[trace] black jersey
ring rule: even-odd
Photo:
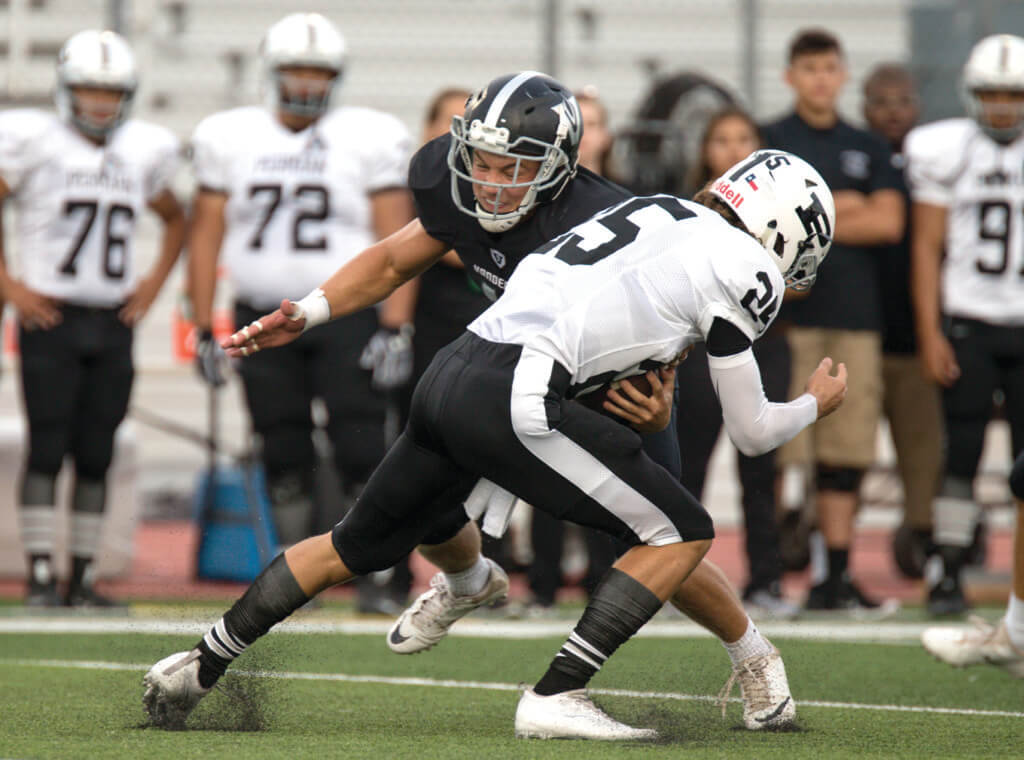
[[[554,201],[538,205],[530,216],[506,232],[493,234],[483,229],[478,220],[460,211],[451,198],[451,175],[447,162],[451,136],[444,135],[424,145],[411,159],[408,185],[413,192],[419,219],[428,234],[452,247],[464,262],[467,273],[491,301],[496,300],[504,290],[507,280],[523,258],[552,239],[604,209],[632,196],[631,192],[583,168]],[[467,182],[462,192],[472,193]]]
[[[868,194],[881,189],[900,189],[900,178],[891,165],[889,148],[880,137],[839,120],[832,128],[815,129],[794,113],[762,128],[765,146],[793,152],[814,166],[834,193],[845,190],[853,190]],[[878,331],[882,330],[882,310],[877,259],[884,254],[885,248],[832,244],[827,260],[807,298],[784,303],[782,318],[802,326]]]

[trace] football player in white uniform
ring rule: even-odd
[[[12,199],[16,213],[15,242],[21,265],[19,278],[0,265],[0,288],[18,313],[23,393],[29,428],[27,460],[19,492],[22,537],[30,567],[28,603],[34,605],[105,605],[112,602],[92,588],[92,560],[97,547],[106,500],[105,479],[112,458],[114,434],[126,412],[133,379],[132,328],[148,310],[180,253],[185,227],[183,211],[170,187],[179,159],[179,141],[165,128],[128,118],[137,82],[136,64],[128,44],[114,32],[88,30],[74,35],[62,47],[57,62],[56,115],[38,110],[13,110],[0,114],[0,197]],[[55,515],[55,481],[66,454],[74,463],[70,541],[72,565],[70,584],[63,598],[58,594],[52,564]],[[147,276],[139,276],[133,250],[135,222],[149,207],[165,225],[159,256]]]
[[[412,138],[394,116],[360,107],[329,108],[343,74],[345,43],[336,27],[320,14],[288,14],[268,30],[260,46],[266,103],[212,114],[197,125],[191,143],[198,187],[189,239],[191,287],[199,339],[198,363],[203,378],[215,385],[223,382],[216,344],[211,339],[211,313],[219,258],[224,264],[235,295],[235,318],[239,329],[286,299],[305,293],[370,244],[406,224],[414,213],[405,183]],[[239,368],[254,429],[259,434],[279,542],[286,547],[312,533],[314,442],[310,405],[314,398],[324,399],[329,415],[327,430],[348,500],[353,500],[384,453],[385,394],[411,374],[409,331],[413,303],[400,292],[377,313],[369,308],[307,335],[284,352],[258,357]],[[366,347],[373,375],[360,367],[360,358]]]
[[[542,509],[613,535],[630,545],[595,591],[577,626],[540,681],[521,698],[515,720],[516,736],[541,738],[650,739],[655,731],[630,727],[601,712],[586,696],[584,687],[605,661],[671,598],[708,549],[714,532],[709,515],[672,475],[643,453],[638,433],[572,399],[613,379],[646,371],[653,388],[693,342],[705,341],[727,431],[742,451],[753,454],[774,448],[840,405],[846,390],[846,368],[824,359],[809,380],[806,394],[785,405],[766,401],[751,344],[772,322],[785,287],[808,288],[829,248],[835,213],[830,191],[816,171],[793,154],[763,150],[730,169],[693,203],[668,196],[627,199],[562,235],[525,259],[508,280],[506,294],[436,357],[416,388],[409,424],[365,488],[357,505],[332,532],[304,540],[278,557],[192,651],[166,657],[147,672],[145,703],[155,723],[179,726],[234,658],[273,626],[324,588],[391,565],[420,542],[442,515],[435,498],[468,477],[484,477]],[[231,353],[250,355],[262,338],[267,346],[288,343],[304,330],[328,319],[353,264],[301,300],[233,337]],[[772,670],[767,689],[746,704],[744,723],[760,727],[787,724],[795,713],[781,660],[769,643],[766,651],[751,652],[747,667]],[[734,646],[751,647],[764,639],[754,628]],[[487,202],[487,188],[479,187],[481,205]],[[777,702],[771,687],[787,691]]]
[[[962,92],[970,118],[952,119],[915,129],[906,140],[914,203],[913,262],[916,327],[925,372],[943,387],[947,441],[946,472],[934,509],[934,538],[938,552],[924,572],[930,583],[928,607],[935,614],[962,612],[967,606],[960,582],[960,572],[981,511],[972,491],[996,388],[1003,392],[1015,461],[1010,483],[1017,500],[1024,496],[1024,301],[1024,38],[1000,33],[977,42],[964,66]],[[996,626],[983,624],[968,631],[945,628],[927,629],[922,636],[925,648],[941,659],[957,666],[988,661],[1024,678],[1024,567],[1022,563],[1024,510],[1018,500],[1013,587],[1006,615]]]
[[[929,610],[934,614],[957,614],[968,608],[959,576],[981,514],[972,489],[997,388],[1003,392],[1015,457],[1024,449],[1024,96],[1024,39],[1011,35],[994,35],[976,43],[963,69],[962,92],[969,117],[946,120],[916,128],[905,139],[913,206],[912,285],[919,350],[925,375],[942,385],[947,446],[944,476],[934,507],[934,542],[938,550],[926,568]]]

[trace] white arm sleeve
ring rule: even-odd
[[[787,442],[817,419],[817,401],[809,392],[788,403],[771,403],[765,396],[757,363],[752,350],[748,348],[740,353],[723,357],[708,356],[711,379],[722,408],[724,425],[732,441],[745,456],[757,456],[768,452]]]

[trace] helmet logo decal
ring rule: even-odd
[[[814,191],[809,194],[813,202],[807,207],[797,206],[795,210],[809,237],[815,234],[831,239],[831,229],[828,216],[818,196]]]
[[[578,134],[581,128],[582,120],[582,116],[577,102],[573,98],[570,102],[563,101],[552,107],[552,111],[558,116],[559,122],[557,129],[557,134],[559,138],[563,139],[571,135],[575,137],[574,141],[578,141]]]
[[[756,191],[759,189],[755,181],[756,175],[752,173],[743,178],[753,190]]]

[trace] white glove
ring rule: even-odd
[[[399,329],[382,327],[374,334],[361,355],[359,362],[361,368],[372,371],[372,385],[376,390],[383,391],[395,390],[408,384],[412,376],[413,364],[412,336],[414,331],[412,325],[404,325]]]
[[[483,516],[482,531],[495,538],[500,538],[506,532],[515,506],[519,499],[509,491],[482,477],[474,487],[464,503],[465,510],[470,519],[476,520]]]

